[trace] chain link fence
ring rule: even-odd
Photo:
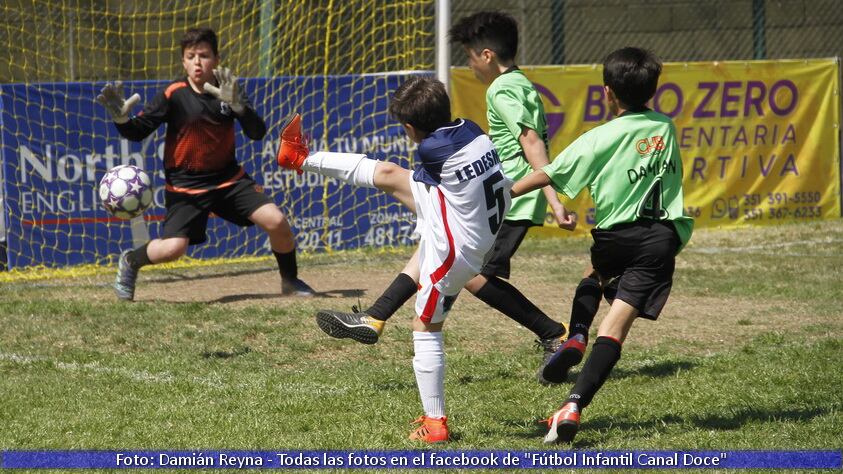
[[[483,10],[499,10],[513,15],[519,23],[520,43],[517,63],[525,65],[599,63],[609,52],[624,46],[640,46],[652,50],[665,61],[687,61],[814,58],[843,56],[843,1],[839,0],[452,0],[452,17],[454,21],[466,15]],[[461,49],[456,48],[452,53],[452,65],[467,65]]]
[[[214,0],[202,7],[182,0],[138,0],[127,2],[112,0],[8,0],[0,5],[0,38],[7,47],[0,50],[0,83],[123,79],[164,79],[179,74],[177,41],[186,27],[204,23],[217,28],[225,42],[227,59],[243,65],[241,75],[332,74],[362,73],[403,69],[432,69],[434,65],[434,0],[418,0],[397,3],[386,0],[372,0],[382,22],[356,21],[354,12],[333,8],[324,0],[245,0]],[[600,63],[606,54],[622,46],[637,45],[651,49],[665,61],[789,59],[843,56],[843,0],[451,0],[451,21],[484,9],[508,12],[518,20],[521,39],[517,62],[524,65]],[[462,49],[453,47],[451,64],[460,66],[467,64]],[[412,41],[391,41],[389,37],[417,31]],[[366,58],[349,52],[366,50]],[[207,18],[210,7],[219,14]]]

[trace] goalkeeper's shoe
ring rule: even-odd
[[[123,300],[132,301],[134,297],[135,288],[138,270],[133,268],[128,262],[127,257],[131,250],[126,250],[120,254],[118,261],[118,270],[114,285],[115,292],[119,299]]]
[[[297,113],[287,120],[286,124],[282,127],[281,136],[281,143],[277,155],[277,161],[280,167],[296,170],[301,175],[301,167],[309,153],[307,142],[303,136],[301,130],[301,116]]]
[[[297,278],[293,280],[282,280],[282,295],[287,296],[313,297],[317,292],[306,283],[300,279]]]
[[[350,338],[364,344],[373,344],[377,342],[384,328],[385,322],[374,318],[365,313],[346,313],[329,310],[321,310],[317,312],[316,319],[319,326],[325,333],[334,338]]]
[[[419,440],[428,443],[440,443],[449,441],[449,432],[447,424],[447,417],[437,418],[432,418],[425,415],[420,417],[413,422],[421,425],[408,435],[410,440]]]
[[[568,443],[572,442],[578,430],[580,419],[580,412],[578,406],[573,402],[568,402],[553,414],[550,418],[542,421],[547,423],[549,430],[544,439],[544,443],[552,443],[563,442]]]
[[[570,369],[581,362],[586,349],[587,341],[586,337],[582,334],[575,334],[564,342],[552,356],[548,360],[542,370],[541,377],[550,383],[563,383],[566,379]]]

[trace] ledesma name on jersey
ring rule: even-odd
[[[500,163],[499,157],[494,147],[479,159],[456,170],[455,173],[460,183],[465,182],[482,175],[489,169]]]

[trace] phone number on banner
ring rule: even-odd
[[[686,206],[686,214],[695,218],[709,218],[713,220],[731,220],[758,221],[779,221],[788,219],[801,220],[819,219],[823,217],[823,206],[819,205],[823,197],[820,191],[802,191],[793,193],[777,192],[744,194],[739,196],[721,197],[714,200],[708,212],[703,208],[696,206]]]

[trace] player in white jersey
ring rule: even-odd
[[[503,218],[509,207],[511,181],[504,177],[496,150],[488,136],[474,123],[460,118],[453,124],[436,130],[421,141],[418,150],[419,166],[413,174],[410,184],[416,206],[417,221],[416,230],[421,236],[419,245],[420,289],[416,299],[416,312],[424,322],[441,322],[447,309],[442,307],[450,297],[455,297],[468,281],[478,274],[493,243]]]
[[[413,322],[415,355],[413,365],[425,414],[415,421],[421,424],[409,437],[430,443],[448,441],[448,430],[444,402],[444,349],[441,331],[445,317],[459,292],[481,269],[494,242],[503,218],[509,208],[511,181],[503,174],[498,155],[491,141],[475,123],[462,119],[451,121],[450,102],[443,84],[433,78],[413,77],[399,87],[390,100],[389,113],[402,124],[409,137],[418,144],[416,169],[412,172],[393,163],[373,160],[361,154],[321,152],[310,153],[301,137],[300,116],[296,116],[283,128],[278,163],[283,167],[330,176],[352,185],[378,188],[393,196],[417,214],[416,231],[420,236],[419,248],[403,271],[414,275],[419,286],[415,308],[418,317]],[[321,326],[323,330],[335,336],[331,331],[355,331],[353,325]]]

